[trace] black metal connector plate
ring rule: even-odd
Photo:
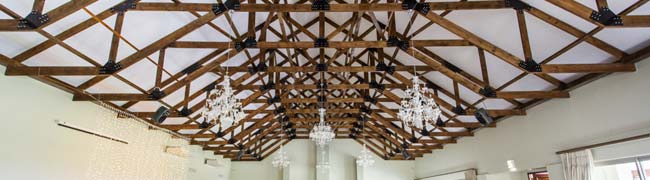
[[[118,4],[111,8],[109,9],[113,12],[123,13],[129,10],[130,9],[135,9],[136,7],[137,2],[134,0],[126,0],[119,4]]]
[[[537,62],[532,59],[528,59],[524,61],[520,61],[519,66],[524,69],[525,69],[529,72],[540,72],[542,71],[541,67]]]
[[[415,9],[416,6],[418,2],[415,0],[403,0],[402,3],[402,9],[405,10],[410,10]]]
[[[279,96],[274,96],[273,98],[269,99],[267,100],[269,101],[267,101],[269,105],[272,104],[280,102],[281,100]]]
[[[531,6],[524,2],[520,0],[505,0],[505,5],[506,7],[510,7],[516,10],[527,10],[531,9]]]
[[[160,90],[160,88],[154,88],[154,89],[149,96],[149,98],[155,100],[159,100],[161,99],[166,95],[165,92]]]
[[[496,92],[493,88],[489,87],[484,87],[479,90],[479,93],[486,97],[496,97]]]
[[[321,82],[318,84],[318,88],[321,89],[327,89],[328,87],[327,83],[325,82]]]
[[[592,19],[599,22],[604,25],[609,26],[622,26],[623,24],[621,17],[616,14],[613,12],[608,8],[604,7],[605,8],[600,8],[599,11],[593,11],[590,17]]]
[[[327,100],[326,96],[318,96],[318,103],[323,103],[327,102]]]
[[[443,119],[438,118],[435,123],[437,125],[435,126],[441,127],[445,127],[446,123],[443,121],[441,120]]]
[[[395,66],[389,66],[384,63],[379,63],[378,65],[377,63],[376,70],[379,71],[383,71],[389,74],[393,74],[395,71]]]
[[[276,108],[274,112],[276,114],[281,114],[285,112],[286,112],[286,108],[283,107],[283,106],[279,106],[281,107]]]
[[[118,71],[122,68],[121,64],[118,62],[111,61],[107,61],[107,63],[99,69],[99,74],[112,74]]]
[[[322,37],[317,39],[316,40],[314,43],[314,47],[316,48],[329,47],[329,43],[327,39]]]
[[[368,114],[371,114],[372,112],[372,111],[369,107],[363,106],[360,108],[360,112]]]
[[[398,45],[400,41],[397,37],[393,36],[390,36],[387,41],[387,46],[389,47],[393,47],[398,46]]]
[[[269,82],[265,85],[260,86],[260,91],[266,91],[272,89],[276,88],[275,87],[275,86],[274,82]]]
[[[376,104],[377,103],[377,99],[375,98],[373,98],[368,95],[367,95],[365,96],[364,97],[364,101],[369,102],[372,104]]]
[[[329,1],[327,0],[314,0],[312,6],[312,11],[329,11],[330,9]]]
[[[426,129],[422,129],[419,133],[423,136],[429,136],[430,134],[430,132],[425,128]]]
[[[244,42],[246,48],[257,48],[257,41],[252,37],[248,37]]]
[[[199,124],[199,128],[204,129],[208,128],[210,124],[206,121],[208,120],[204,120],[203,122]]]
[[[327,64],[323,63],[319,63],[321,64],[317,64],[316,67],[316,71],[323,72],[328,70],[328,68]]]
[[[186,117],[191,115],[193,112],[192,110],[186,107],[184,107],[179,113],[179,115],[184,116]]]
[[[461,106],[457,106],[453,108],[452,107],[452,112],[453,112],[458,115],[466,114],[466,111]]]
[[[385,90],[385,86],[384,84],[380,84],[375,81],[371,81],[369,84],[369,87],[374,89],[381,90],[381,91]]]
[[[430,7],[428,3],[417,3],[414,9],[419,12],[423,14],[427,14],[430,10]]]

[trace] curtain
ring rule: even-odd
[[[591,150],[587,149],[588,150],[584,150],[573,152],[561,154],[560,155],[565,180],[591,180],[591,174],[593,166],[593,160]]]

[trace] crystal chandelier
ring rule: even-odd
[[[318,146],[323,146],[327,144],[333,140],[335,136],[335,134],[330,126],[327,125],[324,120],[325,118],[325,111],[327,111],[323,108],[319,109],[320,118],[320,122],[314,126],[312,130],[309,135],[310,139],[315,142]]]
[[[408,125],[411,127],[415,127],[421,129],[423,128],[425,122],[433,123],[440,115],[441,111],[439,107],[435,102],[433,98],[425,95],[427,90],[427,89],[419,79],[418,79],[417,75],[413,77],[413,85],[412,89],[407,89],[405,92],[405,98],[401,101],[401,105],[399,109],[398,117]]]
[[[273,167],[280,168],[285,168],[289,166],[290,165],[290,161],[288,156],[286,152],[283,148],[283,146],[282,144],[278,153],[274,158],[272,162]]]
[[[356,162],[357,165],[364,168],[369,167],[373,165],[375,161],[372,157],[372,156],[369,150],[367,149],[365,144],[363,144],[363,148],[359,155],[358,156]]]
[[[204,119],[203,126],[207,126],[207,123],[213,124],[217,124],[222,125],[225,123],[231,125],[237,124],[240,120],[244,118],[245,114],[242,110],[242,105],[236,97],[235,97],[233,89],[230,86],[230,78],[227,74],[224,77],[224,83],[221,90],[217,90],[216,88],[212,90],[208,93],[206,101],[206,105],[201,114]]]

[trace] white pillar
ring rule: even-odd
[[[316,151],[316,180],[329,180],[330,164],[330,150],[329,145],[324,145],[326,146],[317,146]]]

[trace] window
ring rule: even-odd
[[[643,170],[642,172],[645,177],[646,180],[650,180],[650,159],[646,159],[646,160],[641,161],[640,165]]]
[[[603,162],[597,163],[592,176],[592,180],[650,180],[650,158],[643,159],[641,158],[632,158],[628,159]]]
[[[547,171],[543,171],[539,172],[534,172],[528,173],[528,176],[529,180],[549,180],[549,176]]]
[[[630,162],[626,163],[616,164],[610,165],[596,166],[594,169],[593,179],[596,180],[641,180],[639,174],[638,176],[638,171],[635,162]]]

